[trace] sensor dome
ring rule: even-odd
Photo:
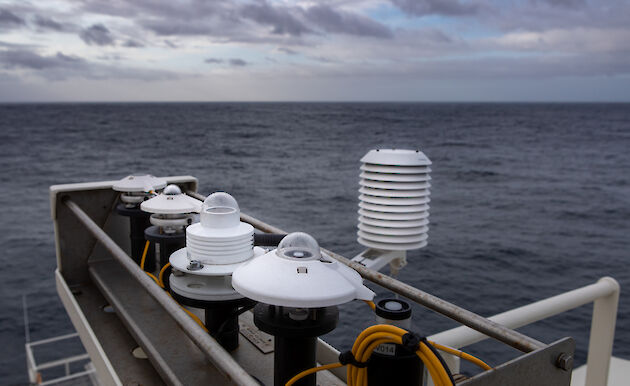
[[[182,192],[178,185],[170,184],[172,185],[168,185],[163,191],[163,194],[171,196],[182,194]]]
[[[200,211],[199,201],[182,193],[180,188],[176,185],[168,185],[162,192],[162,193],[148,200],[141,203],[140,207],[143,211],[156,214],[165,215],[174,215],[192,213]],[[161,225],[163,224],[158,224],[154,223],[154,225]],[[184,225],[188,225],[187,221]]]
[[[203,206],[203,212],[232,212],[225,209],[231,209],[235,212],[240,212],[239,206],[236,200],[229,194],[225,192],[215,192],[207,197],[204,201]]]
[[[240,211],[238,203],[230,194],[223,192],[215,192],[207,197],[204,201],[201,212],[200,221],[203,227],[208,228],[219,228],[223,229],[227,228],[238,227],[240,223]]]
[[[193,224],[186,228],[186,242],[185,255],[188,260],[197,260],[204,264],[209,269],[204,269],[204,274],[210,275],[226,271],[225,269],[216,270],[212,268],[221,265],[231,265],[233,270],[235,264],[251,259],[253,255],[253,238],[254,228],[249,224],[240,221],[240,210],[237,202],[230,194],[223,192],[215,192],[206,198],[202,206],[200,217],[200,223]],[[171,264],[175,265],[171,256]]]
[[[318,242],[311,236],[303,232],[294,232],[284,237],[279,244],[277,250],[277,254],[282,257],[302,259],[317,259],[321,258],[320,248]]]

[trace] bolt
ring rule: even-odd
[[[573,356],[569,354],[565,353],[561,353],[558,357],[556,361],[556,366],[561,369],[565,371],[569,371],[572,369],[573,365]]]
[[[195,260],[191,260],[190,263],[187,268],[188,270],[193,271],[201,270],[204,266],[203,265],[200,261]]]

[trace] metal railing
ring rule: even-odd
[[[459,322],[467,327],[461,327],[441,333],[446,335],[431,338],[443,343],[461,347],[491,337],[523,352],[532,352],[547,345],[513,329],[590,302],[595,301],[593,321],[589,351],[589,369],[587,375],[587,386],[605,385],[612,348],[612,343],[619,291],[619,285],[611,278],[605,278],[590,286],[582,288],[489,318],[483,317],[381,273],[374,271],[333,252],[321,249],[340,262],[354,269],[364,278],[411,300]],[[162,291],[157,289],[155,284],[129,257],[76,203],[66,197],[62,201],[85,227],[173,318],[212,363],[231,381],[241,384],[257,384],[215,340],[207,334],[191,319]],[[241,212],[241,220],[252,225],[258,230],[269,233],[287,233],[279,229]],[[461,344],[452,344],[456,341],[445,340],[451,335],[464,338]],[[194,192],[186,192],[191,196],[201,200],[206,197]]]
[[[86,228],[120,264],[169,314],[207,358],[228,380],[240,385],[258,386],[258,382],[247,373],[212,336],[208,334],[191,318],[184,312],[182,308],[145,273],[108,234],[103,231],[75,202],[65,197],[62,201]]]
[[[545,344],[534,339],[474,313],[386,275],[368,268],[343,256],[322,248],[322,251],[338,261],[356,270],[363,278],[405,297],[471,328],[500,341],[523,352],[531,352],[546,346]],[[251,224],[254,228],[267,233],[287,233],[287,232],[241,212],[241,221]],[[196,192],[188,191],[185,193],[202,201],[206,197]]]
[[[493,316],[488,319],[505,326],[514,329],[560,314],[592,302],[594,303],[588,351],[585,386],[607,386],[610,361],[614,339],[617,310],[620,291],[620,287],[617,281],[610,277],[604,277],[593,284],[580,288]],[[467,327],[457,327],[431,336],[427,338],[455,348],[461,348],[484,340],[489,337]],[[459,370],[459,364],[457,360],[450,362],[454,372]]]
[[[28,342],[25,344],[28,375],[30,383],[42,386],[58,384],[81,378],[87,378],[96,371],[92,368],[77,372],[71,372],[71,364],[84,361],[87,363],[91,357],[86,353],[38,364],[35,359],[34,350],[35,347],[54,343],[79,337],[78,332],[32,342]],[[51,369],[63,366],[65,371],[64,376],[48,380],[44,380],[41,375],[41,371]]]

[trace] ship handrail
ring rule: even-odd
[[[25,343],[26,358],[29,381],[31,384],[46,385],[51,385],[88,375],[96,371],[93,369],[72,373],[70,367],[72,363],[90,360],[90,356],[86,353],[63,358],[42,363],[37,363],[33,350],[34,347],[45,345],[79,337],[79,333],[72,333],[45,339]],[[65,375],[61,377],[42,382],[39,375],[40,371],[63,366],[65,370]]]
[[[127,254],[112,238],[97,225],[83,209],[68,197],[63,197],[61,201],[115,259],[168,313],[179,325],[186,334],[205,356],[227,379],[236,384],[243,385],[257,386],[259,383],[239,365],[219,343],[202,329],[193,319],[188,316],[176,302],[164,291],[160,289],[157,285]]]
[[[594,303],[586,366],[586,378],[585,385],[594,386],[607,386],[610,362],[614,340],[617,311],[620,292],[620,286],[616,280],[610,277],[602,277],[595,283],[495,315],[488,318],[509,328],[516,329],[571,310],[590,303]],[[488,337],[468,327],[461,326],[432,335],[428,339],[456,348],[462,348],[484,340]]]

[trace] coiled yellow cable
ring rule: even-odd
[[[459,357],[473,363],[487,371],[492,368],[481,360],[467,353],[433,342],[421,341],[416,353],[427,369],[436,386],[454,386],[447,370],[440,360],[429,346],[429,344],[437,349]],[[359,362],[367,362],[375,348],[384,343],[402,344],[402,337],[409,332],[401,328],[389,325],[376,325],[367,328],[361,332],[355,341],[351,351],[355,359]],[[360,368],[349,363],[347,370],[347,384],[351,386],[367,386],[367,368]],[[303,371],[289,380],[285,385],[290,386],[302,378],[319,371],[342,367],[342,363],[332,363]]]

